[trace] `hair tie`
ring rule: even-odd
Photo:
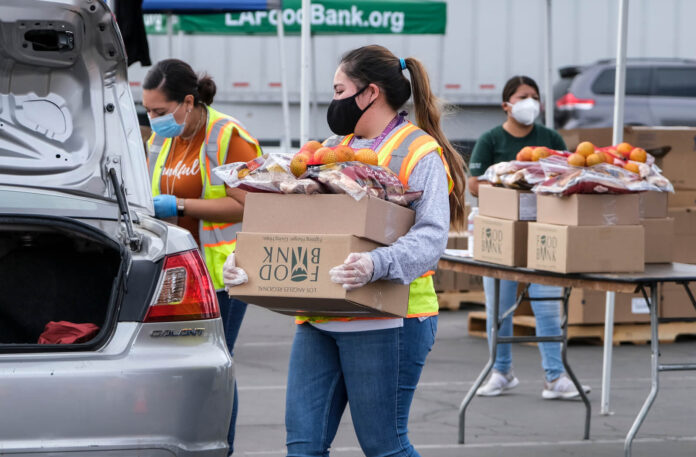
[[[406,68],[406,63],[404,59],[402,58],[399,59],[401,70],[405,70]]]

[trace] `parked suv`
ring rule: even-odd
[[[696,126],[696,60],[648,58],[644,59],[628,59],[627,64],[624,118],[626,125],[672,126]],[[555,110],[554,115],[556,129],[607,127],[613,124],[615,65],[615,60],[602,60],[590,65],[565,67],[559,70],[561,79],[554,87]]]
[[[0,11],[0,284],[0,454],[30,456],[225,456],[233,392],[233,366],[225,342],[214,289],[191,233],[153,218],[153,208],[144,150],[126,74],[126,57],[120,34],[109,9],[100,0],[1,0]],[[96,325],[96,334],[66,341],[56,331],[44,332],[49,321]]]

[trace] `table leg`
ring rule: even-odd
[[[624,447],[625,457],[630,457],[632,442],[654,401],[659,391],[659,373],[658,366],[659,352],[657,304],[658,302],[657,284],[650,284],[650,300],[648,300],[646,293],[641,285],[641,290],[650,310],[651,334],[651,389],[628,434],[625,440]]]
[[[498,319],[500,298],[500,279],[494,277],[494,299],[492,305],[492,316],[494,316],[495,324],[491,326],[491,332],[489,344],[489,361],[477,378],[462,402],[459,409],[459,429],[458,444],[464,444],[465,438],[465,416],[467,407],[475,395],[476,392],[493,368],[497,354],[497,348],[498,332],[500,323]]]
[[[601,395],[601,406],[600,415],[611,415],[610,408],[610,399],[613,349],[613,340],[615,301],[616,292],[606,292],[605,320],[604,339],[603,365]]]
[[[589,439],[590,431],[591,405],[584,390],[569,365],[567,359],[567,338],[568,304],[571,288],[564,288],[562,324],[562,331],[561,354],[564,367],[566,371],[579,393],[585,405],[586,412],[584,434],[583,439]]]

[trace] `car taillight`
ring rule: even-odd
[[[163,278],[156,302],[149,309],[144,322],[179,321],[209,319],[215,318],[220,316],[216,295],[209,274],[198,250],[191,250],[165,257],[162,274]]]
[[[581,99],[577,98],[573,93],[567,93],[556,101],[556,105],[557,109],[562,110],[575,110],[573,109],[585,110],[592,109],[595,104],[595,99]]]

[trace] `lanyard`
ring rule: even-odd
[[[398,125],[402,123],[405,119],[404,117],[406,113],[403,112],[396,115],[390,122],[379,136],[374,139],[370,148],[370,149],[375,150],[381,143]],[[353,141],[356,139],[354,135],[350,140],[348,146],[352,146]]]

